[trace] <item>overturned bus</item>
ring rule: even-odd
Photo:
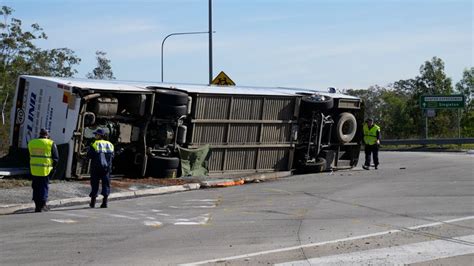
[[[14,104],[11,114],[11,128],[9,157],[24,161],[28,166],[27,144],[30,139],[37,137],[41,128],[49,129],[51,138],[57,143],[61,159],[54,177],[59,178],[78,178],[89,175],[89,161],[86,156],[87,150],[94,139],[93,132],[99,128],[107,131],[109,140],[115,145],[115,155],[112,174],[134,177],[150,176],[155,177],[171,177],[194,174],[188,163],[198,163],[204,165],[211,175],[216,174],[247,173],[280,171],[317,172],[354,167],[359,159],[363,115],[361,99],[331,91],[321,91],[292,88],[196,85],[143,82],[104,81],[80,79],[31,76],[19,76]]]

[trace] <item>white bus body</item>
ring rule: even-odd
[[[293,88],[232,86],[232,87],[144,82],[108,81],[30,76],[20,76],[11,115],[10,158],[14,156],[27,162],[27,144],[30,139],[37,137],[41,128],[47,128],[60,151],[60,164],[55,177],[78,178],[89,174],[89,162],[85,154],[94,137],[92,133],[97,128],[105,129],[116,148],[113,175],[170,177],[181,174],[178,147],[194,149],[209,145],[211,152],[208,162],[210,174],[280,171],[298,170],[302,172],[314,172],[356,166],[360,149],[363,110],[360,99],[339,93]]]

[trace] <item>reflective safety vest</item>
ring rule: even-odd
[[[96,140],[92,145],[93,149],[98,153],[113,153],[114,151],[114,146],[111,142],[104,140]]]
[[[379,126],[375,124],[369,129],[367,124],[364,124],[363,128],[364,136],[364,143],[368,145],[372,145],[376,144],[377,138],[377,131],[380,131],[380,127]]]
[[[49,175],[53,168],[53,163],[52,154],[51,150],[54,143],[51,139],[40,138],[31,140],[28,144],[28,148],[30,156],[30,171],[33,176],[40,176],[44,177]]]

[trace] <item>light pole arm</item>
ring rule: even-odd
[[[207,31],[203,31],[199,32],[184,32],[172,33],[166,36],[163,40],[161,46],[161,81],[162,83],[164,79],[163,78],[164,75],[162,74],[164,73],[163,68],[163,61],[164,44],[167,38],[168,38],[175,35],[182,35],[199,34],[205,34],[210,33]]]

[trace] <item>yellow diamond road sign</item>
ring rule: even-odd
[[[235,84],[222,70],[213,80],[211,84],[215,85],[228,86],[235,86]]]

